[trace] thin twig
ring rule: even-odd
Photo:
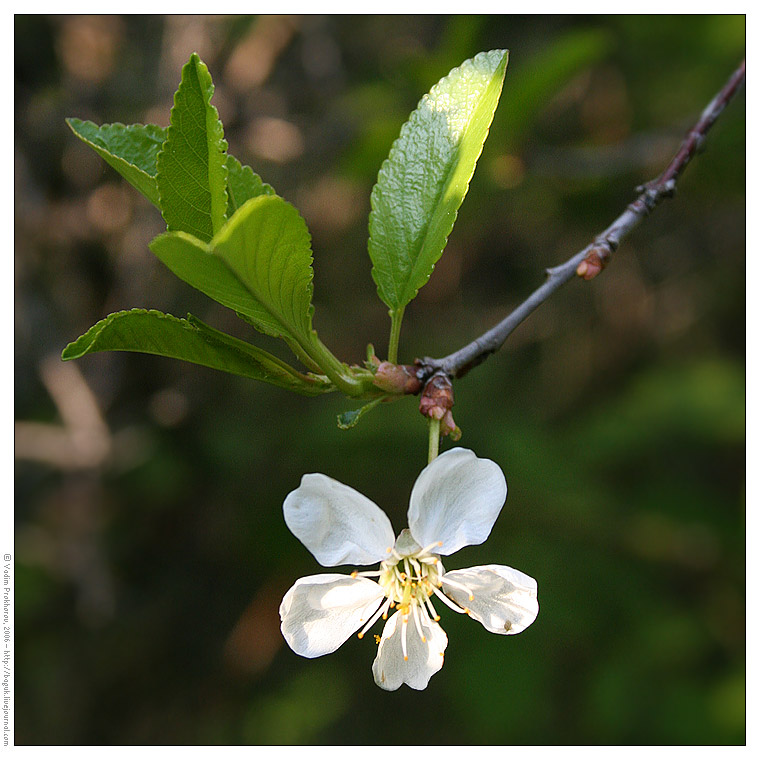
[[[674,195],[677,180],[694,155],[700,150],[707,132],[744,82],[745,76],[745,62],[743,61],[725,85],[704,110],[699,120],[687,134],[674,158],[660,176],[637,189],[640,194],[608,228],[594,239],[592,243],[559,266],[546,270],[547,280],[500,323],[461,349],[441,359],[424,358],[418,362],[418,377],[423,380],[438,371],[452,377],[461,377],[501,347],[509,335],[542,303],[561,286],[577,275],[587,280],[599,274],[621,242],[663,199]]]

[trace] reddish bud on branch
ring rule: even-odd
[[[451,411],[454,404],[453,386],[450,378],[446,373],[436,372],[427,382],[422,392],[420,402],[420,411],[423,416],[441,421],[440,434],[444,436],[450,434],[453,440],[458,440],[461,436],[461,431],[455,424]]]
[[[597,276],[604,268],[608,262],[609,258],[609,251],[601,248],[592,248],[586,255],[584,259],[578,266],[576,270],[576,274],[586,280],[590,280]]]
[[[382,390],[390,393],[415,395],[420,392],[422,385],[421,381],[417,378],[418,367],[414,365],[398,365],[384,360],[378,366],[375,372],[373,384]]]

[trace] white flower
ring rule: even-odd
[[[488,631],[500,634],[518,634],[533,622],[538,614],[537,581],[514,569],[500,565],[487,565],[445,572],[440,559],[466,546],[484,543],[506,499],[507,487],[503,473],[493,461],[477,458],[473,452],[457,447],[440,455],[421,472],[412,491],[408,513],[409,526],[396,539],[389,519],[377,505],[353,489],[321,474],[305,474],[299,487],[288,495],[283,506],[286,524],[323,566],[380,564],[379,571],[313,575],[299,579],[285,595],[280,608],[282,634],[296,654],[311,658],[334,652],[358,629],[360,639],[380,617],[386,620],[372,669],[376,683],[386,690],[396,690],[403,682],[414,689],[425,689],[431,676],[441,668],[448,639],[440,624],[433,600],[480,622]]]

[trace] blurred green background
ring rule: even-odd
[[[448,568],[501,562],[537,578],[541,611],[535,624],[519,637],[496,637],[463,616],[443,614],[450,642],[444,667],[424,692],[383,692],[372,683],[372,638],[352,639],[333,655],[312,662],[292,654],[279,635],[278,602],[295,579],[321,569],[285,526],[280,505],[305,472],[323,472],[368,494],[402,529],[411,485],[426,460],[426,428],[412,398],[375,410],[349,432],[337,430],[335,416],[353,405],[338,395],[312,400],[195,366],[134,354],[103,354],[63,365],[61,348],[111,311],[148,306],[183,316],[187,311],[278,354],[280,348],[168,273],[146,246],[164,228],[158,212],[70,133],[63,118],[166,124],[182,65],[195,50],[210,67],[230,149],[301,210],[314,236],[316,328],[337,356],[361,362],[368,341],[384,356],[390,322],[371,281],[366,245],[370,190],[391,143],[421,95],[453,67],[480,51],[506,46],[511,52],[501,104],[446,252],[420,297],[406,310],[400,360],[448,354],[496,322],[542,281],[543,268],[562,262],[610,223],[634,197],[634,187],[664,169],[684,134],[744,56],[745,20],[740,16],[643,17],[463,16],[150,17],[15,16],[16,740],[20,744],[418,744],[423,716],[435,744],[738,744],[744,742],[745,220],[745,103],[743,91],[726,110],[679,184],[678,193],[633,233],[598,280],[568,284],[516,331],[503,350],[456,384],[455,419],[464,432],[461,444],[502,465],[511,491],[489,541],[456,554]]]

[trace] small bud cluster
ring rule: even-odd
[[[451,410],[454,404],[453,386],[450,377],[442,372],[436,372],[428,381],[423,389],[420,401],[420,411],[423,416],[441,421],[440,435],[450,435],[453,440],[458,440],[461,436],[461,431],[455,424]]]

